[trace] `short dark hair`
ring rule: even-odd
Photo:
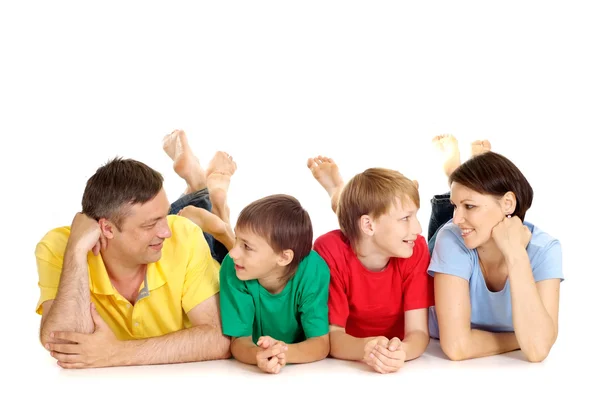
[[[515,164],[505,157],[499,154],[490,151],[474,157],[460,165],[449,177],[449,183],[457,182],[479,193],[497,196],[502,196],[509,192],[513,192],[516,198],[516,207],[512,215],[518,216],[524,222],[527,210],[531,207],[534,193],[531,186],[525,177]]]
[[[142,204],[154,198],[161,191],[163,184],[163,179],[162,175],[142,162],[131,159],[124,159],[120,157],[116,157],[102,166],[88,179],[82,200],[82,212],[92,218],[96,219],[105,218],[111,220],[120,231],[122,222],[128,211],[128,207],[138,203]]]
[[[293,277],[300,263],[312,251],[313,234],[312,223],[308,212],[303,208],[298,200],[292,196],[281,194],[275,194],[258,199],[243,208],[238,217],[236,224],[236,229],[249,230],[265,239],[276,253],[289,249],[294,252],[294,256],[283,279],[287,281]]]

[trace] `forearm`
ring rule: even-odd
[[[223,336],[219,328],[207,325],[203,325],[181,330],[165,335],[148,339],[123,341],[121,349],[114,356],[116,360],[115,365],[127,366],[136,365],[169,364],[222,359],[230,358],[229,348],[230,342],[229,337]]]
[[[235,359],[243,363],[253,365],[257,365],[257,354],[260,348],[254,344],[251,337],[243,337],[232,340],[231,347],[231,353]]]
[[[56,297],[53,302],[52,306],[41,328],[40,334],[43,345],[50,339],[50,333],[54,331],[72,331],[82,333],[91,333],[95,330],[90,310],[91,297],[90,297],[89,280],[87,258],[87,252],[80,251],[67,247],[65,254],[64,261]]]
[[[546,357],[555,341],[557,334],[553,320],[547,311],[539,295],[532,273],[528,256],[524,250],[506,258],[508,266],[514,329],[516,337],[522,351],[530,361],[541,361]]]
[[[498,333],[479,330],[471,329],[464,337],[452,340],[442,340],[441,343],[444,353],[451,359],[456,361],[483,357],[500,354],[519,349],[519,344],[513,332],[502,332]]]
[[[402,346],[406,354],[406,361],[414,359],[419,357],[423,354],[429,343],[429,336],[426,332],[420,331],[413,331],[406,334],[402,342]]]
[[[325,335],[323,336],[310,338],[302,342],[294,344],[288,344],[287,357],[287,363],[293,364],[298,363],[308,363],[321,360],[327,357],[330,349],[329,342],[329,335]]]
[[[364,349],[365,345],[371,338],[356,338],[342,331],[330,331],[331,353],[332,357],[345,360],[362,360],[364,356]]]

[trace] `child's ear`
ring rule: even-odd
[[[360,228],[362,232],[369,236],[373,236],[374,232],[374,222],[371,216],[369,215],[362,215],[360,219]]]
[[[292,249],[289,249],[282,251],[279,255],[278,261],[277,262],[279,266],[285,266],[289,265],[292,261],[294,257],[294,253]]]

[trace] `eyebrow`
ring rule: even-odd
[[[164,217],[156,217],[156,218],[144,221],[142,224],[143,225],[147,225],[149,224],[158,222],[159,220],[163,218]]]
[[[474,202],[474,200],[470,199],[465,199],[461,201],[460,204],[461,204],[468,201],[470,202]],[[455,204],[454,203],[456,202],[452,201],[452,199],[449,199],[451,203]]]

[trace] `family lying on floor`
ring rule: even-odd
[[[488,140],[472,142],[472,156],[461,164],[457,139],[450,135],[435,136],[433,143],[441,155],[450,191],[434,196],[426,241],[416,215],[421,203],[417,182],[392,169],[368,168],[345,183],[334,160],[320,156],[308,160],[307,166],[318,183],[327,191],[340,227],[314,239],[310,216],[294,196],[278,194],[261,198],[244,207],[232,227],[227,199],[230,182],[238,166],[229,154],[217,151],[205,170],[191,150],[185,132],[177,130],[163,138],[163,149],[173,161],[174,170],[188,185],[183,195],[170,205],[164,189],[162,175],[142,162],[117,157],[100,167],[87,181],[80,210],[69,225],[52,229],[38,242],[35,250],[40,292],[36,312],[41,315],[40,341],[63,369],[177,363],[233,358],[269,373],[278,373],[287,364],[314,362],[329,357],[363,362],[379,373],[395,372],[424,353],[431,338],[437,339],[449,360],[464,360],[521,350],[527,360],[538,363],[547,357],[558,335],[559,287],[563,280],[561,242],[524,219],[533,199],[533,190],[524,175],[509,159],[492,151]]]

